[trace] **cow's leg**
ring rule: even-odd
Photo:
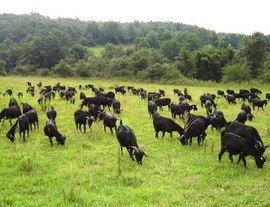
[[[81,132],[81,124],[79,124],[79,129]]]
[[[170,137],[172,138],[172,130],[170,133]]]
[[[123,155],[123,148],[124,147],[120,146],[122,157]]]
[[[233,161],[233,155],[231,154],[229,154],[229,158],[232,163]]]
[[[29,139],[29,129],[27,129],[27,135]]]
[[[162,137],[166,136],[165,135],[165,131],[162,131]]]
[[[127,149],[132,160],[135,161],[133,155],[132,154],[132,150],[131,149]]]
[[[104,130],[106,133],[106,126],[104,124]]]
[[[245,167],[246,168],[247,168],[246,164],[246,160],[244,155],[241,153],[240,155],[242,160]]]
[[[222,157],[222,155],[226,152],[226,148],[223,146],[221,146],[221,148],[220,152],[218,156],[218,160],[220,161]]]
[[[156,129],[156,133],[155,137],[158,137],[158,131]]]
[[[25,135],[25,130],[23,130],[22,134],[23,132],[23,141],[26,142]]]
[[[111,128],[110,126],[110,130],[113,135],[113,133],[112,126]]]
[[[9,118],[10,126],[12,126],[11,118]]]
[[[53,146],[53,144],[52,137],[49,137],[51,146]]]
[[[83,124],[84,128],[84,133],[86,133],[86,124]]]

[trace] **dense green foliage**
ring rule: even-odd
[[[38,14],[24,15],[2,14],[0,18],[0,60],[5,62],[0,68],[0,74],[18,74],[25,75],[34,74],[45,75],[54,74],[62,76],[80,76],[84,77],[95,76],[125,76],[131,78],[137,78],[153,80],[158,79],[177,79],[185,77],[206,80],[220,81],[225,67],[229,65],[246,66],[245,71],[250,71],[251,78],[264,77],[263,80],[269,82],[266,61],[269,57],[270,45],[270,37],[257,32],[250,36],[218,33],[195,26],[169,22],[133,22],[129,23],[107,22],[81,21],[77,19],[51,19]],[[94,52],[90,48],[98,45],[102,46],[98,53]],[[242,81],[243,77],[235,76],[231,80]],[[121,45],[132,45],[125,48]],[[227,77],[222,79],[229,80]]]
[[[108,130],[104,133],[102,121],[93,123],[92,131],[88,130],[85,134],[76,130],[74,120],[73,113],[80,108],[79,93],[77,93],[75,106],[60,100],[58,94],[51,104],[59,112],[56,120],[59,131],[67,136],[66,146],[60,146],[55,143],[51,148],[48,138],[43,134],[43,128],[47,119],[46,114],[37,103],[38,95],[32,97],[24,92],[27,87],[26,81],[31,81],[34,86],[40,81],[45,85],[54,85],[59,82],[63,85],[74,86],[78,89],[79,84],[93,84],[97,87],[103,87],[106,91],[113,90],[109,88],[118,85],[141,87],[148,91],[156,91],[160,88],[165,89],[167,97],[171,97],[174,102],[178,102],[178,96],[173,94],[173,88],[183,89],[186,85],[167,85],[124,82],[118,80],[74,79],[31,77],[0,77],[0,91],[2,92],[11,87],[16,95],[19,90],[25,94],[20,102],[28,102],[38,111],[40,127],[30,132],[30,136],[24,144],[17,133],[14,144],[4,137],[4,132],[11,128],[7,120],[0,128],[0,149],[1,153],[0,166],[0,206],[37,206],[64,206],[68,207],[81,206],[196,206],[204,207],[215,206],[252,206],[264,207],[269,206],[270,196],[270,179],[269,172],[270,168],[269,155],[263,169],[258,169],[251,157],[247,157],[247,170],[242,163],[236,164],[237,156],[234,156],[234,163],[230,162],[226,153],[220,162],[216,159],[220,149],[220,132],[208,128],[205,146],[198,146],[195,138],[191,146],[182,146],[177,138],[178,134],[174,132],[172,139],[167,132],[164,138],[155,138],[152,120],[148,115],[147,102],[129,93],[123,96],[117,93],[116,97],[122,104],[122,110],[121,117],[124,123],[133,129],[140,144],[149,157],[144,158],[142,167],[136,164],[129,158],[128,152],[124,149],[124,157],[120,153],[117,140]],[[247,124],[257,128],[265,144],[270,144],[269,117],[270,105],[268,104],[264,110],[252,111],[255,117],[252,122],[247,120]],[[225,90],[229,87],[223,83],[209,85],[204,87],[192,86],[186,87],[193,98],[192,103],[197,104],[199,110],[195,114],[205,115],[205,109],[200,107],[199,95],[205,92],[215,93],[217,89]],[[229,107],[225,99],[221,98],[216,100],[219,107],[224,113],[228,121],[234,120],[240,109],[241,102]],[[8,105],[9,97],[0,95],[0,110]],[[269,90],[268,85],[254,85],[263,91],[262,99]],[[228,86],[232,89],[237,90],[242,89],[251,85],[236,84]],[[163,116],[170,117],[170,113],[166,107],[163,111],[159,111]],[[92,90],[83,90],[87,96],[93,96]],[[176,122],[184,127],[184,122],[177,117]],[[269,147],[265,152],[269,154]]]

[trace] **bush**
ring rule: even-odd
[[[20,65],[16,66],[13,72],[16,75],[23,75],[21,76],[33,75],[35,71],[35,66],[30,64],[25,64],[27,65]]]
[[[61,77],[68,77],[72,75],[72,71],[69,65],[62,59],[58,64],[53,67],[54,73],[60,76]]]
[[[247,80],[250,80],[251,76],[251,71],[246,65],[242,64],[235,64],[233,65],[229,65],[223,68],[222,71],[223,76],[222,80],[226,82],[230,81],[235,82],[239,82]]]
[[[0,61],[0,76],[5,76],[6,75],[5,66],[5,61],[1,60]]]
[[[36,68],[35,74],[39,76],[49,76],[50,74],[50,69],[46,68],[38,68],[37,70]]]

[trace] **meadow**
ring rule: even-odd
[[[125,206],[251,206],[270,206],[270,164],[268,158],[263,169],[258,169],[251,157],[247,159],[247,169],[241,164],[231,163],[226,153],[220,163],[217,158],[220,148],[220,132],[208,128],[205,146],[198,146],[194,139],[192,146],[182,146],[179,141],[177,133],[173,133],[173,139],[167,133],[164,138],[155,138],[152,120],[149,116],[147,109],[147,101],[128,93],[124,95],[117,94],[117,99],[121,102],[123,111],[121,115],[123,122],[135,131],[138,141],[148,156],[144,158],[142,165],[138,165],[130,159],[125,149],[122,157],[116,137],[108,131],[104,132],[102,122],[97,122],[92,125],[92,131],[88,130],[85,134],[75,129],[73,114],[79,107],[79,93],[77,93],[75,105],[70,105],[63,101],[57,96],[50,104],[58,111],[57,124],[59,131],[68,137],[65,146],[58,145],[54,141],[54,147],[50,146],[49,139],[43,134],[43,128],[47,119],[46,114],[37,103],[38,95],[31,97],[24,91],[28,88],[26,82],[30,81],[35,85],[40,81],[45,85],[54,85],[58,82],[67,86],[74,86],[78,88],[79,84],[93,84],[98,87],[103,86],[107,92],[112,87],[118,85],[141,87],[148,91],[157,91],[160,87],[166,91],[166,97],[170,97],[177,103],[179,98],[171,91],[175,88],[183,89],[185,85],[173,85],[146,83],[126,82],[115,80],[42,78],[38,77],[0,77],[0,91],[3,92],[9,88],[13,89],[16,98],[16,92],[21,91],[25,94],[20,102],[26,102],[35,107],[39,114],[40,124],[39,129],[31,131],[29,139],[25,142],[19,139],[18,133],[14,144],[4,137],[5,133],[10,127],[7,120],[0,130],[0,206]],[[224,85],[215,84],[206,86],[186,86],[193,99],[192,103],[197,104],[199,110],[193,113],[205,115],[205,109],[201,108],[199,102],[199,96],[205,92],[216,93],[217,88],[225,90],[229,88],[237,90],[251,85]],[[265,144],[270,144],[269,120],[270,122],[270,107],[268,103],[264,111],[254,111],[255,120],[246,123],[257,128]],[[238,102],[235,106],[229,106],[225,100],[221,98],[216,100],[219,107],[224,113],[228,121],[234,120],[239,112],[242,103]],[[9,97],[0,96],[0,110],[8,105]],[[270,90],[268,85],[257,86],[263,91],[262,98]],[[170,111],[166,107],[160,114],[164,116],[171,117]],[[83,90],[87,96],[94,96],[90,90]],[[183,126],[184,122],[177,117],[176,122]]]

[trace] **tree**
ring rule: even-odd
[[[0,61],[0,75],[2,76],[6,75],[5,66],[5,61],[1,60]]]
[[[71,49],[71,52],[74,57],[76,60],[83,59],[87,57],[87,48],[79,44],[74,44]]]
[[[172,61],[176,59],[175,58],[179,55],[180,49],[178,44],[175,40],[171,39],[172,40],[167,40],[163,42],[161,46],[161,50],[162,54],[170,60]]]
[[[61,77],[66,77],[71,76],[72,72],[70,67],[62,58],[58,64],[57,63],[53,69],[55,73],[56,74],[60,76]]]
[[[195,62],[193,57],[191,53],[191,52],[184,48],[182,48],[179,54],[179,57],[176,63],[177,66],[180,71],[183,75],[191,77],[195,75]]]
[[[251,73],[253,77],[257,76],[265,58],[266,54],[267,45],[265,36],[261,33],[257,32],[245,38],[245,39],[243,51],[243,55],[244,55],[247,61],[248,65],[251,69]]]

